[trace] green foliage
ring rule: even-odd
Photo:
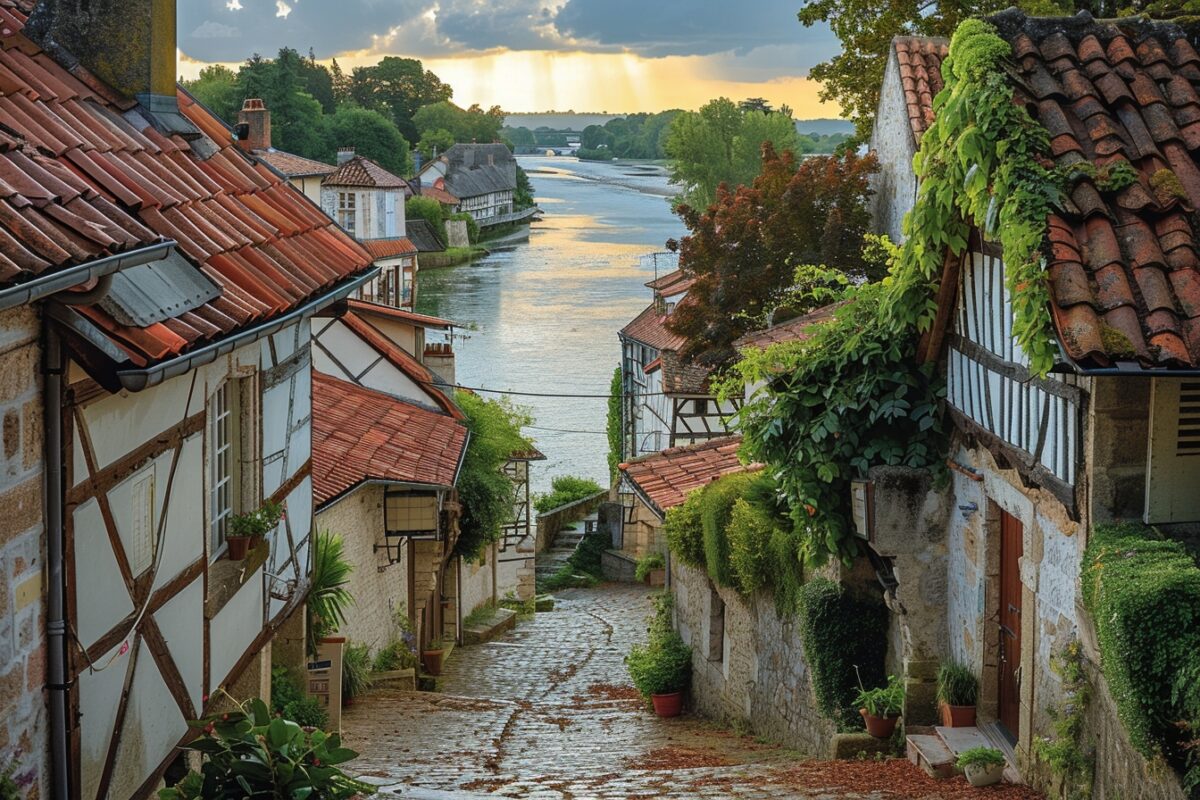
[[[282,505],[266,500],[261,507],[251,512],[233,515],[229,519],[229,536],[240,537],[261,538],[276,527],[283,516]]]
[[[860,684],[878,686],[885,682],[884,660],[887,644],[888,612],[881,599],[875,596],[856,595],[844,587],[821,577],[806,583],[800,593],[800,630],[805,658],[811,670],[813,687],[821,713],[838,724],[840,730],[861,729],[862,721],[855,701]]]
[[[472,215],[468,212],[459,212],[448,216],[448,220],[460,220],[466,223],[469,243],[473,245],[478,242],[480,233],[480,228]]]
[[[202,734],[184,748],[203,754],[204,762],[200,772],[190,772],[175,786],[159,790],[160,800],[197,800],[232,797],[303,798],[335,800],[374,793],[372,788],[347,776],[338,766],[355,758],[357,753],[341,746],[340,736],[319,730],[307,731],[295,720],[272,716],[265,703],[257,698],[236,704],[236,710],[188,723]]]
[[[1038,736],[1033,743],[1033,753],[1038,760],[1048,766],[1058,782],[1063,785],[1068,799],[1091,797],[1091,776],[1092,758],[1083,748],[1086,710],[1091,698],[1091,689],[1083,669],[1081,648],[1078,641],[1073,641],[1062,651],[1051,655],[1051,668],[1062,680],[1065,697],[1060,707],[1046,709],[1053,722],[1054,736]]]
[[[1200,785],[1200,769],[1194,744],[1200,734],[1200,567],[1182,544],[1163,539],[1154,530],[1133,522],[1095,527],[1085,551],[1081,571],[1083,603],[1095,622],[1103,672],[1116,703],[1119,716],[1134,746],[1146,757],[1162,756],[1194,786]]]
[[[368,645],[347,643],[343,652],[342,667],[342,697],[343,703],[368,692],[373,684],[372,670],[373,662]]]
[[[949,705],[958,706],[974,706],[978,698],[979,683],[978,679],[968,666],[952,662],[940,666],[937,677],[937,697],[939,702]]]
[[[417,656],[411,645],[401,640],[393,640],[378,651],[375,655],[372,665],[374,672],[384,672],[404,669],[415,668],[417,664]]]
[[[724,184],[734,187],[750,184],[759,172],[763,144],[768,141],[778,152],[797,150],[797,136],[791,117],[780,112],[743,111],[728,98],[719,98],[708,103],[697,112],[679,112],[671,121],[665,144],[665,151],[671,160],[671,182],[682,187],[676,201],[695,208],[706,208],[716,200],[718,187]]]
[[[703,527],[701,521],[702,490],[693,490],[686,498],[684,503],[668,510],[665,515],[664,530],[669,550],[683,563],[694,568],[705,569],[707,565],[704,548]]]
[[[0,800],[21,800],[22,793],[12,776],[16,771],[18,764],[14,759],[0,770]]]
[[[423,106],[413,114],[412,120],[424,144],[429,134],[436,133],[440,136],[448,134],[451,143],[490,143],[500,141],[505,113],[496,105],[486,111],[476,104],[465,110],[446,100]],[[433,154],[425,153],[427,157]]]
[[[271,670],[271,677],[270,700],[271,710],[276,713],[281,713],[288,704],[304,698],[304,694],[299,683],[288,668],[283,666],[273,666]]]
[[[514,191],[513,202],[514,210],[520,210],[530,208],[535,205],[535,201],[532,184],[527,173],[520,164],[516,164],[516,187]]]
[[[877,717],[886,717],[897,716],[902,712],[905,698],[905,689],[903,681],[896,676],[890,675],[887,679],[887,683],[883,686],[871,689],[859,688],[854,700],[854,706],[866,710],[869,715]]]
[[[958,757],[957,766],[961,769],[965,769],[969,766],[975,766],[985,769],[1006,764],[1006,759],[1001,750],[984,746],[979,746],[964,750]]]
[[[806,340],[776,344],[764,350],[747,350],[718,390],[725,397],[741,394],[745,385],[760,386],[738,412],[737,424],[744,436],[743,455],[765,464],[790,512],[804,561],[818,564],[832,554],[848,563],[861,549],[853,531],[850,504],[850,480],[865,476],[870,467],[878,464],[941,469],[947,440],[939,407],[945,387],[931,365],[914,364],[915,339],[911,331],[892,331],[881,302],[889,290],[886,283],[847,287],[841,296],[844,302],[832,319],[817,326]]]
[[[504,400],[487,400],[471,392],[455,391],[455,401],[465,414],[470,437],[457,485],[459,499],[463,509],[460,521],[460,532],[453,554],[468,560],[478,558],[486,546],[499,538],[504,524],[511,519],[515,496],[514,484],[502,470],[513,453],[530,449],[533,444],[521,434],[521,429],[532,421],[527,412]]]
[[[736,473],[718,479],[705,487],[701,497],[700,520],[703,533],[703,540],[706,568],[709,574],[718,585],[739,588],[730,560],[730,548],[726,530],[732,516],[734,505],[742,496],[752,476],[743,473]]]
[[[353,567],[344,557],[342,538],[328,531],[319,531],[315,537],[312,548],[312,566],[311,583],[306,603],[308,617],[307,624],[307,647],[310,655],[315,655],[320,641],[346,623],[346,613],[355,600],[346,587]]]
[[[1046,238],[1047,218],[1061,196],[1061,179],[1043,164],[1049,151],[1048,131],[1032,119],[1024,106],[1013,102],[1012,84],[1004,65],[1012,50],[987,23],[969,19],[955,32],[943,70],[947,84],[934,100],[935,121],[921,138],[921,148],[912,163],[921,182],[916,204],[904,220],[905,243],[898,251],[892,267],[892,288],[882,310],[893,334],[906,335],[914,326],[921,331],[929,330],[937,310],[934,288],[947,253],[958,254],[966,248],[971,225],[987,236],[998,238],[1005,254],[1006,280],[1013,311],[1013,335],[1029,359],[1032,372],[1044,376],[1055,364],[1057,348],[1049,312],[1049,289],[1040,249]]]
[[[552,479],[550,493],[538,495],[534,501],[534,507],[540,513],[545,513],[551,510],[595,495],[606,490],[597,483],[591,479],[568,475],[561,475]]]
[[[672,623],[673,597],[667,592],[660,592],[654,596],[655,612],[648,627],[648,641],[645,645],[639,644],[632,647],[625,660],[635,687],[648,700],[652,694],[665,694],[688,690],[691,680],[691,650],[674,629]]]
[[[238,112],[245,98],[236,73],[227,67],[219,64],[213,64],[202,69],[195,80],[182,82],[185,89],[197,100],[222,120],[230,124],[236,122]]]
[[[645,555],[638,560],[635,570],[635,579],[640,582],[646,580],[649,575],[652,571],[664,569],[666,565],[664,556],[660,553],[654,552]]]
[[[614,118],[602,125],[590,125],[584,128],[581,137],[581,148],[577,154],[580,159],[609,160],[613,158],[636,159],[662,159],[667,157],[666,144],[673,120],[682,112],[678,110],[669,110],[653,114],[641,113]]]
[[[356,67],[349,78],[347,89],[348,99],[361,107],[377,110],[390,117],[410,144],[416,145],[420,137],[413,118],[422,107],[448,101],[453,95],[452,87],[442,82],[433,72],[425,69],[419,60],[392,56],[386,56],[373,66]]]
[[[431,197],[415,196],[406,201],[405,206],[406,219],[423,219],[430,223],[434,230],[443,242],[447,241],[445,225],[447,214],[441,203]]]
[[[340,147],[354,147],[356,154],[371,159],[399,177],[411,174],[413,166],[408,142],[389,118],[378,111],[348,105],[339,107],[336,112],[325,116],[324,121],[326,145],[322,159],[333,162]]]
[[[610,386],[610,391],[607,403],[606,431],[608,442],[608,451],[607,456],[610,478],[610,482],[615,483],[619,476],[619,465],[622,459],[623,419],[623,384],[622,369],[619,364],[614,370]]]
[[[291,720],[303,727],[325,729],[328,725],[328,715],[318,699],[311,697],[306,697],[291,701],[282,708],[281,713],[284,718]]]

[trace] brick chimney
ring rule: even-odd
[[[138,101],[161,130],[197,137],[201,134],[179,111],[176,93],[176,0],[40,0],[30,17],[24,31],[67,68],[82,66],[122,95]]]
[[[338,148],[337,155],[337,163],[339,166],[347,162],[355,157],[356,152],[354,147],[347,147],[343,146]]]
[[[269,150],[271,146],[271,116],[262,99],[254,98],[248,98],[244,102],[238,116],[238,122],[247,126],[247,132],[245,138],[240,138],[237,145],[244,150]]]

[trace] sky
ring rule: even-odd
[[[286,0],[186,0],[177,4],[181,78],[191,78],[208,62],[235,65],[256,52],[268,57],[284,46],[314,52],[320,61],[336,57],[343,69],[376,62],[385,55],[416,57],[453,87],[456,104],[499,105],[510,113],[558,110],[621,113],[697,107],[713,97],[764,97],[776,105],[790,104],[798,118],[837,117],[838,106],[818,101],[819,86],[805,77],[810,67],[837,52],[837,41],[825,27],[804,28],[796,19],[801,0]]]

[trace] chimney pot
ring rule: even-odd
[[[270,150],[272,138],[271,131],[271,116],[262,99],[258,98],[246,98],[238,115],[238,147],[244,151],[263,150]],[[246,136],[242,138],[241,131],[241,125],[247,126]]]
[[[344,164],[355,157],[355,147],[339,147],[337,154],[337,164],[340,165]]]

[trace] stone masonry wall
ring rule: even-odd
[[[673,561],[671,568],[671,584],[676,603],[676,625],[683,639],[693,647],[693,684],[690,701],[698,713],[716,720],[746,722],[754,733],[809,754],[826,754],[835,727],[818,712],[796,620],[778,618],[772,598],[763,592],[747,602],[731,590],[715,587],[704,572]]]
[[[43,417],[40,375],[41,357],[37,311],[23,307],[0,312],[0,419],[3,425],[0,440],[0,631],[0,772],[15,761],[14,778],[27,798],[43,797],[49,776],[48,743],[49,724],[43,690],[46,653],[45,632],[45,553],[43,491]]]

